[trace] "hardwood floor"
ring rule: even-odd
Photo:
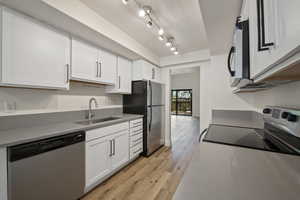
[[[172,123],[177,124],[171,128],[174,135],[179,135],[173,143],[172,148],[163,147],[148,158],[141,157],[123,169],[118,173],[106,181],[82,198],[82,200],[163,200],[171,200],[182,177],[191,159],[195,146],[196,146],[199,133],[199,121],[192,118],[183,118],[172,119]],[[182,121],[179,124],[177,120]]]

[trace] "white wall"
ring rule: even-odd
[[[70,90],[68,91],[48,90],[16,88],[0,88],[0,113],[4,109],[3,105],[3,101],[16,102],[17,110],[53,109],[82,109],[87,108],[89,99],[92,97],[96,98],[100,106],[111,105],[122,105],[122,96],[117,94],[115,95],[111,95],[105,94],[105,86],[93,86],[81,83],[71,83]]]
[[[201,129],[206,128],[211,118],[211,109],[250,110],[261,111],[265,105],[271,105],[293,107],[300,107],[300,82],[296,82],[280,86],[264,91],[252,93],[247,93],[233,94],[230,87],[229,74],[227,71],[227,55],[220,55],[216,56],[212,56],[210,62],[203,63],[200,67],[200,123]]]
[[[192,112],[194,117],[199,117],[200,115],[200,69],[197,69],[192,73],[176,74],[171,76],[171,89],[192,89]]]

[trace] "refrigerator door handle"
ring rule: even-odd
[[[152,118],[152,85],[151,81],[149,81],[150,95],[150,117],[149,128],[149,132],[151,132]]]

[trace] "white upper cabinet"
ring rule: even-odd
[[[149,80],[157,82],[161,82],[160,77],[160,69],[156,66],[152,65],[152,64],[147,62],[143,60],[133,61],[133,80]]]
[[[99,79],[98,74],[99,76],[98,55],[98,49],[95,47],[78,40],[72,39],[72,76],[71,78],[75,80],[96,82]]]
[[[110,85],[114,85],[116,81],[116,73],[117,57],[110,53],[99,49],[82,41],[76,39],[72,39],[72,80],[97,83]]]
[[[132,72],[132,62],[128,60],[121,57],[118,57],[117,62],[117,71],[116,84],[113,86],[109,86],[106,88],[106,92],[109,93],[131,94],[131,90]]]
[[[70,53],[70,38],[66,35],[57,31],[50,27],[42,24],[39,22],[33,19],[6,8],[1,8],[2,24],[2,49],[1,53],[2,57],[1,68],[0,72],[1,78],[1,85],[8,86],[55,89],[69,89],[69,75]]]
[[[108,84],[113,85],[116,83],[117,65],[117,56],[108,52],[101,50],[99,52],[99,61],[98,59],[99,65],[99,77],[101,82]]]
[[[276,65],[285,60],[300,50],[300,20],[295,20],[300,17],[299,11],[300,5],[300,0],[294,0],[285,1],[277,0],[248,0],[247,5],[249,14],[250,30],[250,44],[251,78],[255,79],[266,72],[270,69],[276,67]]]

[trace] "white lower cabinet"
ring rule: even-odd
[[[102,128],[92,130],[86,132],[86,192],[101,182],[116,170],[129,161],[129,121],[124,123],[118,124]]]
[[[129,131],[127,130],[123,132],[116,135],[114,135],[113,142],[113,146],[112,165],[112,170],[117,169],[127,162],[128,162],[129,158],[129,150],[128,152],[129,146],[129,140],[128,142],[129,135]]]
[[[142,119],[137,119],[129,122],[125,122],[101,128],[90,130],[86,132],[86,186],[85,190],[87,192],[110,176],[122,167],[126,165],[131,160],[137,158],[143,149],[143,130]]]
[[[89,186],[95,183],[103,177],[107,176],[111,170],[110,146],[110,136],[100,138],[86,143],[86,186]]]

